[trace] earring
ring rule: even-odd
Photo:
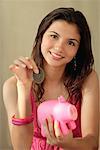
[[[76,57],[74,57],[74,71],[76,71],[77,65],[76,61]]]

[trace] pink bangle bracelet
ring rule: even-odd
[[[13,117],[12,115],[12,124],[19,126],[28,124],[32,122],[33,120],[33,115],[30,116],[25,118],[15,118],[15,114]]]

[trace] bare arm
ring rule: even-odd
[[[96,72],[93,71],[89,76],[86,81],[83,88],[83,97],[81,113],[81,120],[82,132],[83,138],[87,136],[90,136],[91,142],[90,141],[91,148],[92,146],[97,148],[98,150],[98,146],[99,132],[99,82],[98,77],[96,73]]]
[[[82,93],[83,97],[82,101],[81,116],[81,124],[82,134],[82,138],[75,138],[73,141],[73,146],[74,146],[76,150],[98,150],[99,130],[99,83],[98,78],[96,72],[93,71],[89,76],[85,82],[83,88]]]
[[[32,123],[28,125],[20,126],[16,126],[11,123],[11,119],[14,114],[17,116],[19,116],[18,107],[18,101],[17,97],[18,99],[17,90],[17,85],[16,87],[17,82],[15,77],[13,77],[9,79],[4,83],[3,90],[3,94],[4,102],[6,109],[8,117],[9,130],[10,130],[11,139],[14,150],[23,150],[21,149],[29,150],[31,146],[32,142],[33,130],[33,125]],[[27,116],[31,114],[29,107],[28,109],[26,108],[28,110],[26,116],[27,114]],[[27,100],[27,106],[30,107],[30,105]]]
[[[32,115],[32,112],[30,98],[30,92],[32,84],[32,72],[34,71],[34,67],[36,70],[36,66],[35,64],[32,60],[24,58],[25,57],[21,57],[16,60],[15,60],[13,64],[9,67],[11,71],[15,74],[15,76],[9,79],[4,83],[3,90],[3,95],[4,101],[8,116],[9,127],[10,131],[11,139],[14,150],[29,150],[31,146],[32,142],[33,130],[33,122],[29,124],[20,126],[14,125],[12,125],[11,120],[12,116],[15,115],[15,118],[20,118],[18,119],[25,118]]]

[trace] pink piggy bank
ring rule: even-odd
[[[41,133],[43,137],[45,137],[45,133],[43,125],[44,121],[47,117],[51,115],[53,118],[55,122],[55,120],[58,121],[60,124],[60,128],[62,132],[64,135],[68,133],[70,128],[70,130],[72,130],[76,128],[75,120],[76,120],[78,115],[76,107],[68,102],[67,102],[63,96],[58,97],[58,100],[49,100],[44,102],[40,104],[37,110],[38,120],[38,124],[41,129]]]

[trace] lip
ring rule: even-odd
[[[53,52],[50,52],[50,53],[55,60],[56,58],[56,60],[64,58],[61,54]]]

